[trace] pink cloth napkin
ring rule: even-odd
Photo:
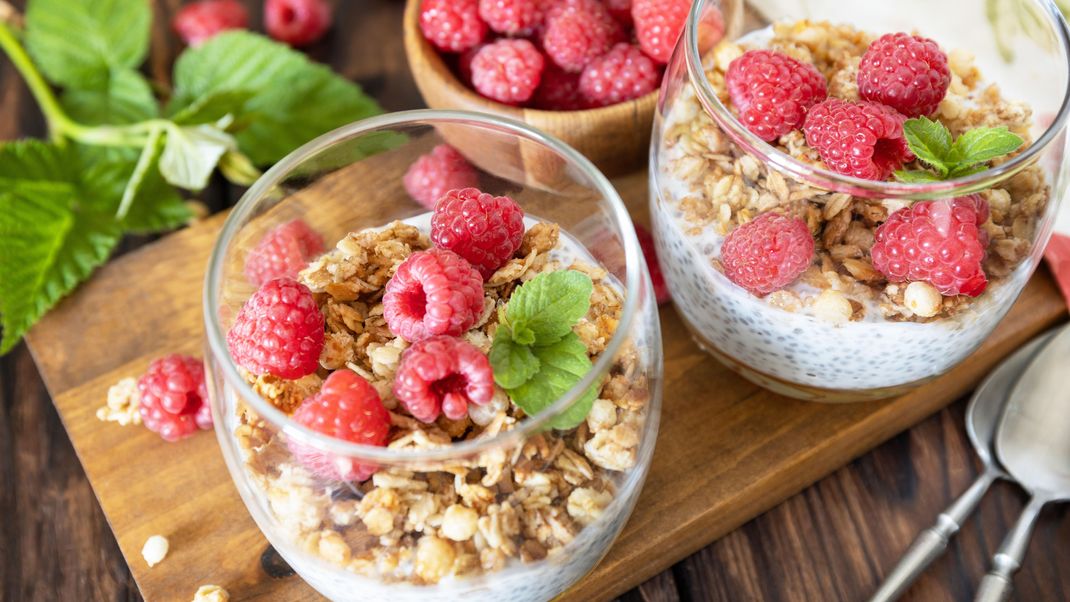
[[[1070,232],[1056,231],[1045,250],[1045,257],[1065,299],[1070,305]],[[1070,212],[1070,207],[1063,205],[1061,212]],[[1060,224],[1057,223],[1056,228],[1059,229]]]

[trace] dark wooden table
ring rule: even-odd
[[[966,400],[961,400],[621,597],[625,601],[862,600],[895,562],[914,536],[977,476],[979,467],[962,427]],[[21,344],[0,362],[0,601],[140,600],[140,596],[27,349]],[[422,103],[408,71],[401,43],[401,0],[351,0],[337,2],[335,29],[309,53],[360,83],[389,110],[419,108]],[[993,552],[1023,506],[1024,494],[1014,486],[999,482],[951,546],[909,592],[907,600],[969,600]],[[1064,505],[1045,510],[1022,569],[1015,580],[1016,599],[1041,602],[1070,600],[1070,526]],[[0,139],[42,135],[43,123],[37,108],[9,63],[0,58]],[[164,80],[179,46],[169,33],[169,20],[180,0],[158,0],[149,74]],[[217,180],[202,198],[215,211],[234,203],[240,193]],[[123,245],[126,251],[146,241],[132,239]],[[254,8],[254,23],[259,23],[259,10]]]

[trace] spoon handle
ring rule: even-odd
[[[975,602],[1002,602],[1008,599],[1013,589],[1012,578],[1013,573],[1018,570],[1027,547],[1035,524],[1041,510],[1048,500],[1041,497],[1033,496],[1012,530],[1005,538],[992,560],[992,567],[980,583]]]
[[[890,602],[898,599],[930,564],[944,553],[951,537],[959,531],[961,524],[974,510],[992,483],[1000,475],[995,470],[987,469],[956,501],[937,517],[936,523],[922,532],[914,541],[871,598],[869,602]]]

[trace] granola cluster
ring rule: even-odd
[[[662,168],[667,176],[683,185],[683,190],[666,190],[663,194],[681,214],[687,235],[697,236],[710,229],[721,236],[766,211],[774,210],[804,218],[815,238],[817,259],[800,280],[819,292],[811,294],[781,289],[767,297],[768,303],[791,312],[811,307],[816,315],[837,319],[860,320],[874,307],[885,319],[923,321],[951,316],[970,303],[965,296],[944,297],[938,306],[921,313],[903,298],[907,284],[888,283],[870,262],[869,252],[874,243],[874,230],[892,213],[908,203],[897,199],[868,199],[821,190],[787,178],[735,145],[700,105],[693,88],[685,86],[671,109],[662,143]],[[990,206],[990,219],[983,226],[990,240],[984,270],[992,282],[1005,277],[1030,254],[1035,227],[1052,193],[1041,168],[1034,163],[994,188],[980,192]],[[857,101],[857,67],[873,37],[852,27],[821,22],[774,23],[767,47],[812,64],[828,79],[830,95]],[[950,88],[934,116],[956,136],[972,128],[1005,126],[1029,144],[1033,113],[1027,105],[1006,100],[996,84],[985,84],[969,53],[953,50],[947,55],[952,77]],[[726,106],[730,106],[724,78],[729,64],[753,46],[724,40],[707,55],[704,65],[709,82]],[[807,145],[802,131],[796,130],[782,136],[776,143],[782,151],[803,162],[824,168],[816,152]],[[921,169],[920,164],[910,164],[905,169]]]
[[[236,436],[246,453],[246,467],[263,491],[279,525],[306,550],[335,565],[383,580],[433,584],[449,576],[464,576],[502,569],[512,560],[537,561],[559,552],[612,503],[622,474],[635,466],[650,388],[637,348],[630,341],[619,354],[585,422],[570,431],[545,431],[530,437],[517,448],[495,447],[479,455],[440,464],[404,468],[383,465],[366,483],[325,483],[291,458],[283,437],[248,409],[242,410]],[[431,425],[414,419],[394,397],[391,385],[407,342],[391,334],[383,317],[382,290],[397,267],[412,253],[431,247],[427,236],[414,226],[396,221],[383,228],[353,232],[300,273],[299,280],[311,289],[326,320],[326,339],[318,373],[293,381],[266,376],[247,376],[255,391],[286,413],[292,412],[303,399],[315,393],[330,370],[347,368],[366,378],[378,391],[391,416],[390,450],[423,450],[446,447],[461,441],[489,438],[515,428],[526,416],[499,388],[490,404],[471,406],[468,416],[456,421],[441,417]],[[589,313],[574,328],[593,360],[604,351],[618,324],[622,309],[621,291],[603,268],[572,259],[559,243],[559,226],[540,222],[529,228],[517,254],[485,282],[484,312],[464,339],[488,353],[498,324],[498,312],[518,285],[544,272],[573,268],[589,275],[595,283]]]

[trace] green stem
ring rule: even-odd
[[[158,144],[164,130],[161,126],[150,131],[148,138],[139,158],[132,175],[126,186],[116,216],[120,221],[125,218],[146,174],[150,167],[157,153]]]
[[[0,22],[0,47],[8,56],[25,81],[35,99],[38,103],[46,119],[52,140],[57,142],[61,140],[65,132],[73,123],[62,110],[55,96],[10,28],[6,23]]]

